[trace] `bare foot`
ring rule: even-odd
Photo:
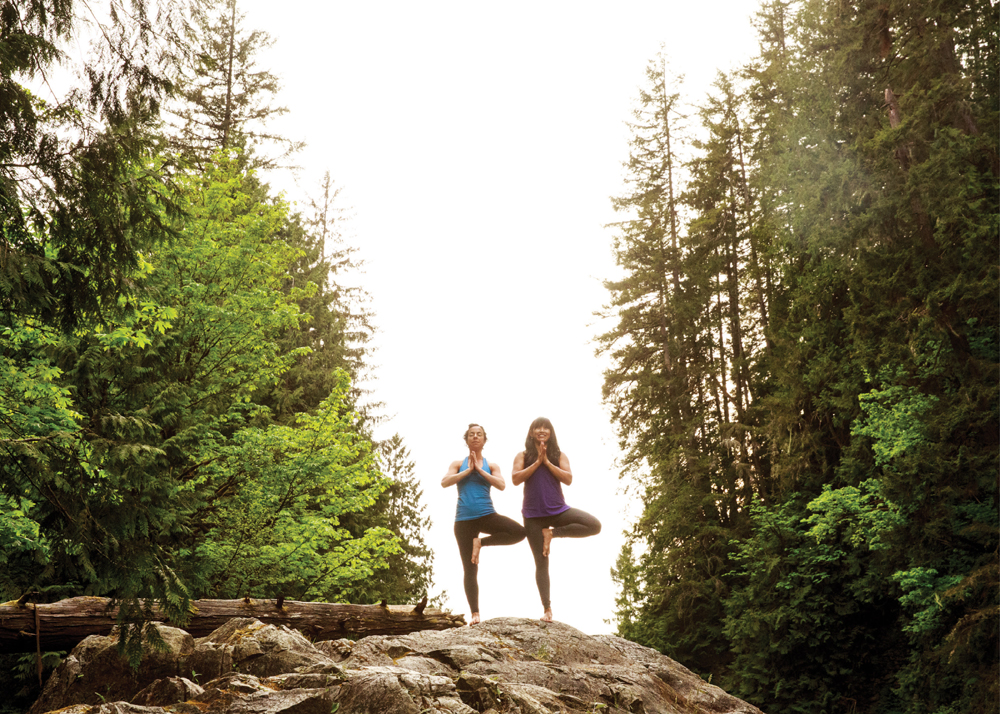
[[[471,564],[478,564],[479,560],[480,551],[482,546],[481,539],[477,537],[473,539],[473,546],[471,558]]]
[[[475,625],[480,623],[480,616],[478,612],[471,613],[469,626]]]
[[[543,557],[548,557],[550,550],[550,545],[553,538],[553,532],[552,528],[542,528],[543,540],[543,547],[542,551]]]
[[[546,622],[553,622],[553,617],[551,608],[547,608],[544,613],[540,620]]]

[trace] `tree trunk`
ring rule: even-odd
[[[424,605],[361,605],[283,601],[281,608],[275,600],[200,600],[192,601],[191,616],[183,629],[196,638],[206,636],[232,618],[252,617],[269,624],[284,625],[297,629],[315,640],[327,640],[339,638],[405,634],[423,630],[442,630],[465,625],[464,616],[436,609],[424,609]],[[117,609],[111,607],[109,598],[76,597],[49,604],[18,604],[13,602],[0,605],[0,654],[25,652],[69,650],[89,635],[108,635],[116,624]]]
[[[237,0],[232,0],[232,8],[230,34],[228,52],[227,91],[223,133],[222,149],[229,148],[232,121],[232,96],[234,79],[233,78],[233,69],[235,38],[236,4]]]

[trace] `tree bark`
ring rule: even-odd
[[[465,625],[464,616],[437,609],[424,609],[425,603],[418,605],[364,605],[284,601],[279,609],[276,600],[193,600],[190,618],[182,628],[196,638],[206,636],[234,617],[252,617],[269,624],[283,625],[300,630],[314,640],[327,640],[348,637],[356,638],[371,635],[399,635],[424,630],[442,630]],[[0,605],[0,654],[34,652],[38,646],[43,651],[68,651],[89,635],[108,635],[116,624],[117,609],[111,607],[109,598],[76,597],[49,604],[19,604],[12,602]]]

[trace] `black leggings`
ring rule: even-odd
[[[512,545],[523,540],[526,535],[525,528],[512,519],[496,513],[474,519],[454,522],[454,531],[461,557],[464,573],[464,586],[471,613],[479,613],[478,588],[478,565],[471,562],[473,547],[473,540],[483,532],[491,534],[480,541],[482,546]]]
[[[535,574],[536,582],[544,609],[550,609],[550,584],[548,566],[548,557],[542,555],[543,547],[543,529],[549,527],[553,529],[553,538],[582,538],[598,534],[601,530],[601,523],[593,516],[579,509],[571,508],[558,515],[534,518],[525,518],[524,523],[528,541],[534,557],[536,569]]]

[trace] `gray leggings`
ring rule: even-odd
[[[542,555],[543,545],[543,529],[549,527],[553,528],[553,538],[582,538],[598,534],[601,530],[601,523],[593,516],[579,509],[571,508],[558,515],[523,519],[528,541],[534,557],[536,569],[535,574],[536,582],[544,609],[550,609],[550,584],[548,568],[548,557]]]

